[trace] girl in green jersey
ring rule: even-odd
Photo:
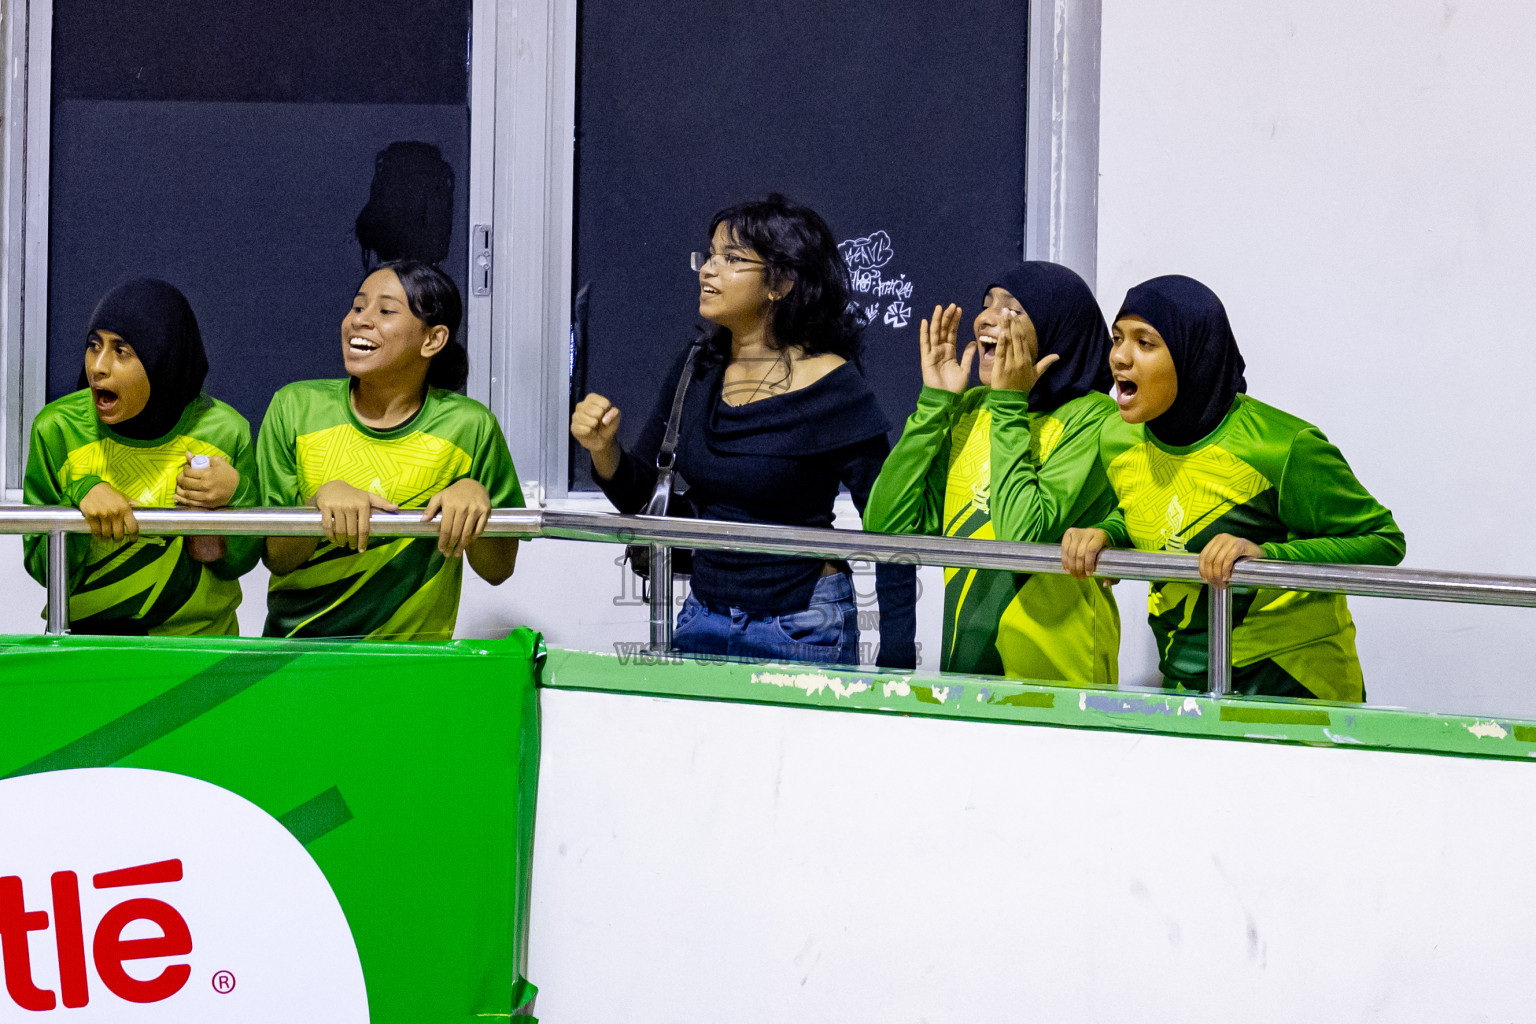
[[[23,493],[28,504],[71,505],[82,509],[92,533],[68,539],[69,628],[76,633],[135,635],[237,634],[236,610],[242,597],[238,577],[255,565],[260,538],[140,537],[132,508],[177,505],[212,509],[255,505],[258,493],[249,424],[236,410],[201,393],[208,366],[196,319],[184,295],[165,281],[139,278],[114,288],[97,304],[88,327],[80,389],[43,407],[33,424]],[[25,542],[27,571],[40,582],[46,582],[46,537],[29,535]]]
[[[384,265],[364,279],[341,326],[341,347],[349,378],[295,383],[276,393],[257,440],[264,503],[279,506],[313,505],[319,509],[326,538],[276,537],[266,539],[265,560],[272,572],[265,633],[270,636],[430,640],[453,637],[465,557],[483,579],[498,585],[512,574],[518,547],[515,538],[482,538],[490,509],[524,504],[506,441],[494,416],[481,404],[461,394],[468,373],[465,351],[454,338],[463,312],[458,288],[440,269],[417,261],[404,260]],[[437,540],[401,537],[370,546],[369,521],[374,510],[421,510],[423,522],[441,516]]]
[[[1062,544],[1064,568],[1081,579],[1092,573],[1104,546],[1196,553],[1205,583],[1226,586],[1236,561],[1248,558],[1351,564],[1398,564],[1405,553],[1404,537],[1391,516],[1358,482],[1338,449],[1313,425],[1245,395],[1244,363],[1218,296],[1187,276],[1165,276],[1131,288],[1116,318],[1111,359],[1121,417],[1136,428],[1131,440],[1106,444],[1104,459],[1120,508],[1097,526],[1067,531]],[[1236,692],[1353,701],[1364,700],[1364,685],[1355,645],[1355,628],[1343,595],[1242,588],[1234,590],[1233,683]],[[1149,615],[1166,687],[1204,691],[1208,686],[1207,588],[1196,583],[1164,582],[1151,587]]]
[[[1103,430],[1124,431],[1109,395],[1109,332],[1090,288],[1074,271],[1056,264],[1035,260],[995,275],[974,324],[976,338],[957,360],[957,329],[961,310],[952,305],[921,324],[919,335],[924,385],[916,408],[872,489],[864,517],[866,530],[1056,544],[1069,527],[1096,523],[1114,509],[1114,497],[1099,461]],[[941,668],[947,672],[1004,674],[1013,677],[1113,686],[1118,674],[1119,619],[1113,597],[1099,582],[1054,575],[947,568]],[[968,387],[973,361],[978,368],[982,386]]]

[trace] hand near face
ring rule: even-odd
[[[106,541],[137,540],[139,528],[128,499],[106,483],[99,483],[92,488],[82,500],[79,506],[95,539]]]
[[[1058,354],[1050,354],[1036,361],[1037,346],[1035,332],[1025,316],[1014,315],[1007,317],[1005,333],[998,343],[993,365],[991,385],[995,390],[1010,390],[1028,393],[1043,373],[1060,358]]]
[[[1208,584],[1225,587],[1229,584],[1234,566],[1238,560],[1265,557],[1262,547],[1248,540],[1229,534],[1219,534],[1205,545],[1199,554],[1199,571],[1202,580]]]
[[[177,505],[207,509],[217,509],[225,507],[238,489],[240,478],[238,471],[226,460],[219,456],[208,456],[208,466],[196,469],[192,464],[192,455],[188,453],[185,466],[176,481],[175,501]]]
[[[382,496],[359,489],[343,481],[331,481],[319,487],[311,503],[319,509],[326,538],[333,544],[353,548],[359,552],[367,551],[371,513],[375,509],[394,512],[399,508]]]
[[[445,557],[456,558],[462,556],[467,548],[481,537],[488,519],[491,503],[488,490],[476,480],[467,477],[457,481],[431,498],[422,516],[422,522],[428,522],[441,513],[437,550]]]
[[[963,392],[969,384],[972,365],[977,351],[976,342],[967,345],[962,355],[957,359],[957,335],[962,310],[952,303],[946,308],[934,307],[932,320],[921,320],[919,332],[920,356],[923,382],[925,386],[958,394]]]

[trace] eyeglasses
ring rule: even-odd
[[[739,271],[748,266],[765,266],[764,261],[754,260],[734,254],[728,253],[695,252],[690,253],[690,269],[696,272],[700,271],[712,261],[717,261],[717,265],[732,271]]]

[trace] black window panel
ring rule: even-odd
[[[386,218],[431,222],[416,232],[463,291],[466,283],[469,123],[467,70],[471,0],[327,0],[306,4],[229,0],[214,5],[146,0],[55,0],[50,188],[48,399],[75,389],[82,365],[85,327],[95,302],[112,286],[134,276],[159,276],[182,288],[197,315],[209,355],[208,393],[233,405],[257,427],[274,391],[292,380],[341,376],[340,323],[365,266],[356,219],[380,188],[388,196]],[[387,168],[375,188],[380,157]]]
[[[54,99],[451,104],[467,101],[467,4],[397,0],[310,3],[291,0],[127,0],[57,0],[53,5],[57,58],[53,64]]]
[[[919,0],[785,0],[771,4],[698,4],[682,0],[586,0],[580,7],[575,278],[578,342],[572,384],[609,396],[625,411],[622,439],[631,443],[661,386],[664,370],[697,323],[697,277],[687,268],[687,252],[707,247],[706,228],[713,211],[776,190],[821,212],[840,241],[871,240],[854,255],[862,287],[853,297],[874,316],[865,334],[865,369],[897,434],[921,387],[917,356],[917,324],[938,302],[958,301],[965,309],[964,340],[990,274],[1020,258],[1024,212],[1026,39],[1027,5],[958,0],[940,4]],[[590,465],[583,451],[572,445],[572,487],[590,487]]]

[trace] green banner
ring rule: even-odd
[[[503,641],[412,644],[162,638],[0,638],[0,793],[38,783],[34,775],[78,769],[129,768],[192,777],[242,797],[286,828],[318,866],[345,916],[366,986],[368,1018],[382,1024],[475,1021],[509,1017],[534,994],[523,976],[538,749],[535,682],[544,654],[538,635],[522,628]],[[50,909],[60,937],[55,972],[51,939],[32,938],[36,989],[12,988],[12,999],[106,1008],[113,992],[131,999],[184,986],[189,999],[257,999],[262,991],[261,957],[236,972],[196,958],[218,945],[199,936],[199,923],[217,911],[203,909],[190,926],[188,969],[167,968],[153,991],[109,962],[157,952],[133,952],[122,928],[132,913],[118,908],[102,926],[92,924],[90,868],[67,863],[37,869],[56,872],[51,905],[48,877],[6,864],[27,859],[26,822],[0,822],[0,903],[15,899],[14,921],[45,921],[33,909]],[[105,863],[94,885],[116,899],[119,886],[157,884],[172,895],[197,879],[190,859],[184,884],[181,854],[167,846],[166,861],[144,865]],[[87,895],[82,940],[78,907],[60,909],[61,878]],[[161,778],[143,773],[71,773],[42,781]],[[96,927],[96,974],[83,970],[91,940]],[[155,859],[142,845],[124,856]],[[89,860],[89,851],[48,856]],[[19,977],[17,964],[7,961],[8,977]],[[103,940],[106,922],[118,930]]]

